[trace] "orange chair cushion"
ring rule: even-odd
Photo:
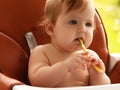
[[[17,41],[15,41],[6,35],[0,32],[0,79],[1,77],[0,81],[1,79],[0,84],[0,88],[4,86],[8,87],[6,85],[6,84],[10,84],[8,85],[14,84],[14,80],[12,81],[11,79],[11,82],[8,78],[9,77],[10,78],[12,78],[20,81],[27,84],[28,82],[29,84],[27,75],[28,65],[28,57],[24,50],[20,47],[20,45],[15,42]],[[4,74],[5,76],[1,75]],[[6,79],[5,77],[6,77],[7,77]]]

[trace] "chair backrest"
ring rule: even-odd
[[[45,2],[45,0],[0,0],[0,43],[1,41],[0,48],[0,73],[1,73],[9,77],[25,83],[28,84],[27,75],[27,69],[28,59],[30,52],[27,42],[25,38],[25,34],[30,31],[32,31],[36,38],[38,44],[41,44],[48,43],[50,39],[49,38],[46,34],[41,31],[41,27],[36,27],[36,25],[41,19],[43,15],[43,10]],[[109,54],[107,46],[107,41],[104,27],[98,14],[96,14],[97,27],[94,33],[94,39],[92,44],[90,47],[90,49],[92,49],[96,51],[105,63],[107,69],[108,65],[109,61],[108,62]],[[0,90],[5,84],[4,80],[8,81],[7,78],[3,80],[0,80]],[[12,84],[12,80],[8,83]],[[1,89],[4,90],[8,90],[6,89]]]
[[[29,55],[29,49],[27,45],[27,43],[24,36],[26,32],[30,31],[32,27],[34,27],[38,21],[42,20],[41,19],[42,14],[43,16],[43,9],[45,0],[10,0],[12,1],[6,0],[0,0],[0,32],[1,32],[7,35],[16,41]]]
[[[25,33],[26,33],[32,30],[30,29],[36,25],[41,19],[42,14],[43,16],[43,9],[45,0],[41,1],[41,0],[4,0],[0,0],[0,90],[7,90],[10,86],[14,84],[18,84],[19,82],[15,81],[17,80],[27,84],[29,84],[29,82],[27,76],[27,71],[28,59],[30,52],[27,42],[25,38]]]

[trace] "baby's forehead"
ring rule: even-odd
[[[95,8],[93,7],[87,6],[86,8],[82,9],[76,8],[78,9],[72,9],[68,11],[67,12],[67,8],[63,8],[61,9],[61,13],[59,14],[68,15],[74,16],[75,14],[75,16],[80,15],[91,15],[89,16],[93,15],[91,16],[95,15]]]
[[[75,12],[84,12],[87,9],[91,11],[93,10],[94,12],[95,8],[93,2],[90,0],[90,1],[89,0],[85,0],[86,2],[82,2],[82,4],[77,4],[77,3],[75,3],[72,5],[72,4],[65,4],[64,2],[62,6],[61,11],[63,11],[64,13],[73,12],[75,11]],[[81,1],[84,1],[84,0],[81,0]],[[78,0],[79,1],[79,0]],[[75,4],[75,5],[74,5]]]

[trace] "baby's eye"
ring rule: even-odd
[[[85,24],[87,27],[91,27],[93,25],[91,23],[87,23]]]
[[[74,24],[72,25],[77,24],[77,21],[75,20],[71,20],[67,23],[72,24]]]

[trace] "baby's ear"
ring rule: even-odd
[[[54,34],[54,29],[53,31],[54,24],[51,22],[47,23],[47,25],[45,26],[45,30],[48,35],[51,36]]]

